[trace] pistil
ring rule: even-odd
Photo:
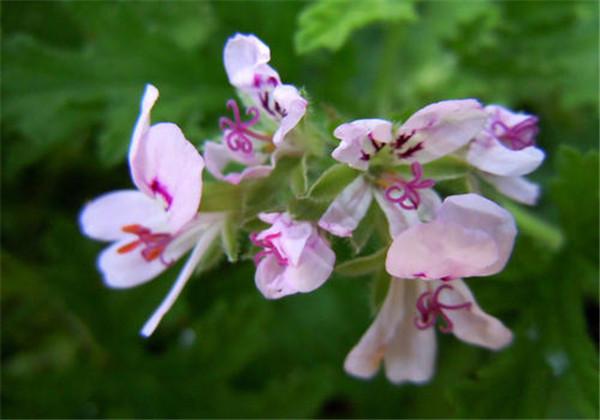
[[[235,151],[240,151],[246,154],[252,154],[254,147],[251,139],[269,142],[272,140],[271,136],[251,130],[250,127],[256,125],[260,120],[260,111],[255,107],[249,107],[246,113],[251,117],[250,120],[245,122],[241,120],[239,108],[235,100],[231,99],[227,102],[227,108],[231,109],[233,113],[234,121],[226,117],[221,117],[219,121],[220,128],[225,132],[225,141],[230,150]]]
[[[434,292],[428,291],[421,294],[417,300],[416,304],[416,308],[419,314],[415,319],[415,325],[418,329],[423,330],[432,327],[436,322],[438,316],[443,319],[444,325],[439,325],[439,330],[444,333],[450,333],[453,329],[453,323],[444,311],[451,310],[471,309],[472,302],[465,302],[461,304],[453,305],[444,304],[440,302],[440,295],[442,291],[447,289],[454,290],[454,288],[448,284],[443,284],[437,288]]]
[[[418,190],[430,188],[435,185],[435,181],[431,179],[422,179],[423,171],[421,164],[417,162],[411,163],[411,170],[413,177],[410,182],[398,177],[389,177],[382,182],[385,187],[385,196],[388,201],[399,205],[406,210],[415,210],[419,207],[421,200]]]

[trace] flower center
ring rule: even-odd
[[[391,153],[396,154],[394,155],[400,159],[407,159],[413,157],[415,153],[423,149],[423,142],[418,142],[409,147],[405,147],[408,142],[415,134],[416,130],[413,130],[409,133],[400,133],[396,139],[391,143]]]
[[[433,187],[436,182],[432,179],[422,179],[423,171],[421,164],[417,162],[411,163],[411,170],[413,177],[410,181],[406,181],[398,177],[389,177],[383,180],[382,185],[386,187],[385,194],[386,199],[391,202],[399,205],[406,210],[416,210],[419,206],[421,201],[419,189],[425,189]]]
[[[414,321],[417,328],[423,330],[432,327],[436,322],[438,316],[442,318],[445,325],[440,325],[439,330],[444,333],[450,333],[453,329],[453,324],[444,311],[451,310],[470,309],[473,302],[466,302],[461,304],[453,305],[444,304],[439,301],[440,294],[444,289],[454,290],[454,288],[448,284],[443,284],[437,288],[434,292],[428,291],[421,294],[417,300],[416,304],[416,308],[419,313]]]
[[[281,265],[288,266],[288,258],[282,255],[279,250],[272,241],[277,238],[281,236],[281,232],[268,235],[261,239],[258,239],[258,234],[253,232],[250,236],[250,239],[253,245],[264,249],[258,253],[254,257],[254,261],[256,265],[265,257],[268,255],[274,255],[278,263]]]
[[[230,150],[235,151],[240,151],[246,154],[253,154],[253,147],[252,139],[271,142],[271,136],[251,130],[250,128],[258,123],[260,119],[260,111],[255,107],[249,107],[246,113],[251,117],[249,121],[244,122],[241,119],[239,108],[235,100],[231,99],[226,104],[227,108],[231,109],[233,113],[234,121],[226,117],[221,117],[219,121],[220,128],[224,131],[226,143]]]
[[[163,253],[166,247],[171,241],[173,237],[171,234],[165,233],[154,233],[149,229],[137,224],[122,226],[122,232],[136,235],[138,239],[120,247],[117,251],[120,254],[130,253],[142,245],[141,255],[148,263],[159,258],[164,265],[170,265],[170,262],[165,261],[163,257]]]
[[[538,119],[535,117],[530,117],[511,127],[508,126],[498,119],[491,126],[491,130],[494,136],[498,138],[505,146],[513,150],[520,150],[535,144],[535,137],[539,131],[537,125]]]
[[[279,81],[276,77],[272,76],[265,78],[259,74],[255,74],[254,79],[254,87],[259,90],[258,95],[259,100],[264,110],[273,117],[278,119],[284,117],[288,114],[272,96],[272,90],[279,85]]]
[[[360,160],[368,161],[383,148],[385,147],[385,143],[381,143],[374,139],[372,132],[368,134],[369,143],[372,147],[368,151],[363,148],[360,152],[361,154]]]

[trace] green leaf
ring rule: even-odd
[[[290,176],[290,185],[293,193],[297,196],[301,196],[305,194],[308,187],[308,180],[307,155],[304,155],[297,166],[292,172]]]
[[[232,263],[238,261],[239,251],[239,242],[238,238],[239,226],[239,221],[237,220],[230,214],[226,219],[224,223],[223,227],[221,231],[221,240],[223,248],[229,262]]]
[[[380,271],[382,266],[384,265],[387,248],[387,246],[370,255],[360,257],[345,261],[339,264],[335,267],[335,271],[342,276],[357,277]]]
[[[295,38],[296,51],[301,54],[305,54],[320,48],[326,48],[332,50],[337,50],[344,44],[352,32],[374,22],[386,21],[393,22],[412,21],[416,19],[413,2],[409,1],[383,0],[358,1],[344,0],[320,0],[306,7],[299,17],[298,29]]]

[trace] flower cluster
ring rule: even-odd
[[[212,250],[221,250],[220,244],[244,236],[253,251],[256,287],[268,300],[317,290],[333,273],[337,257],[330,244],[351,238],[362,223],[372,223],[373,208],[388,228],[378,234],[376,242],[385,256],[385,270],[389,275],[387,294],[373,323],[347,357],[344,366],[349,374],[364,378],[374,376],[383,360],[387,377],[392,383],[429,381],[433,373],[436,353],[435,328],[469,343],[497,351],[512,341],[511,330],[480,308],[463,278],[490,276],[500,272],[509,261],[517,231],[512,214],[484,195],[494,198],[502,195],[524,204],[534,204],[539,196],[539,186],[523,178],[541,165],[545,154],[535,146],[538,118],[494,105],[484,106],[475,99],[446,100],[423,107],[401,124],[381,119],[361,119],[339,125],[332,134],[340,142],[331,155],[348,177],[331,178],[323,151],[328,146],[313,133],[318,130],[307,114],[308,102],[299,89],[284,82],[270,64],[270,49],[254,35],[237,34],[228,40],[224,52],[224,65],[229,80],[240,100],[229,99],[225,104],[232,117],[222,116],[218,122],[219,132],[213,141],[204,141],[202,155],[175,123],[150,124],[150,114],[159,94],[153,85],[147,85],[129,150],[129,167],[135,189],[110,192],[88,203],[79,215],[82,232],[92,238],[113,243],[98,257],[98,267],[108,287],[128,288],[150,281],[192,250],[171,290],[140,331],[145,336],[151,335],[191,277]],[[203,167],[210,173],[212,190],[234,191],[237,199],[217,206],[203,205]],[[309,183],[308,169],[312,163],[322,174],[312,185],[292,188],[288,182],[299,171],[304,183]],[[247,205],[245,198],[265,184],[271,186],[262,208]],[[290,190],[297,196],[290,201],[309,203],[321,211],[303,213],[289,203]],[[448,179],[464,180],[464,191],[454,191],[445,185]],[[338,193],[315,197],[325,183]],[[275,175],[281,191],[266,182]],[[451,174],[439,169],[449,166],[455,169]],[[259,223],[265,223],[264,230],[252,230]]]

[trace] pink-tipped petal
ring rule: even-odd
[[[163,229],[167,227],[167,216],[160,204],[143,193],[135,190],[122,190],[105,194],[86,204],[80,215],[80,226],[83,233],[91,238],[104,241],[115,241],[130,236],[121,230],[124,226],[139,224],[152,229]]]
[[[407,309],[414,307],[419,295],[427,290],[425,282],[408,280],[393,279],[392,283],[402,284],[404,288],[404,297],[402,305],[407,308],[403,317],[396,328],[394,339],[390,342],[384,358],[386,376],[392,383],[399,384],[405,382],[424,383],[430,380],[433,375],[435,367],[436,345],[435,330],[431,328],[422,330],[415,327],[414,322],[414,313]]]
[[[252,86],[256,75],[264,75],[268,77],[274,77],[278,79],[277,73],[270,67],[266,65],[270,60],[270,48],[254,35],[236,34],[227,41],[224,51],[224,64],[230,83],[238,89],[245,89]]]
[[[150,121],[151,111],[155,103],[159,96],[159,91],[152,84],[147,84],[142,99],[140,106],[140,113],[133,132],[129,152],[129,163],[132,179],[134,183],[140,191],[148,192],[147,187],[144,183],[142,174],[138,173],[140,168],[133,164],[139,151],[140,144],[150,127]]]
[[[290,285],[299,292],[303,293],[307,293],[317,289],[327,280],[332,273],[336,258],[328,243],[315,233],[309,242],[304,248],[297,264],[288,266],[284,274],[285,283]]]
[[[345,237],[350,237],[361,221],[367,212],[372,202],[372,194],[371,189],[367,181],[360,175],[344,189],[334,200],[323,215],[319,221],[319,226],[336,236]]]
[[[178,230],[196,214],[200,203],[202,188],[202,173],[204,166],[204,160],[197,150],[184,136],[179,127],[171,123],[158,123],[150,128],[140,143],[138,151],[132,163],[140,177],[138,181],[146,186],[144,192],[162,202],[168,214],[169,224],[173,230]]]
[[[274,168],[273,162],[269,165],[258,165],[246,167],[240,172],[233,172],[225,174],[223,172],[229,163],[240,163],[225,145],[213,142],[206,142],[204,146],[206,165],[208,171],[216,178],[223,181],[236,185],[245,180],[261,178],[268,176]]]
[[[445,313],[453,324],[453,334],[458,338],[466,342],[494,350],[498,350],[508,345],[512,340],[513,336],[511,331],[507,328],[497,319],[482,311],[468,287],[462,280],[458,279],[451,282],[452,290],[446,290],[440,294],[440,302],[446,305],[459,305],[466,302],[472,302],[471,308],[458,310],[448,310]],[[437,282],[440,286],[443,282]]]
[[[485,174],[481,174],[484,180],[491,184],[500,192],[506,196],[518,202],[528,205],[535,205],[539,199],[540,193],[540,188],[538,184],[530,181],[523,177],[504,177]]]
[[[342,141],[332,153],[332,157],[340,162],[345,163],[356,169],[363,170],[367,170],[369,163],[369,159],[378,151],[371,140],[373,140],[378,147],[390,142],[392,138],[392,126],[391,122],[380,119],[362,119],[343,124],[337,127],[334,132],[334,136]]]
[[[276,146],[280,146],[284,141],[285,136],[296,126],[303,117],[306,112],[308,102],[303,98],[295,87],[291,85],[278,85],[273,91],[273,97],[276,103],[278,103],[285,112],[285,116],[281,119],[279,127],[273,135],[273,142]]]
[[[462,100],[448,100],[428,105],[411,116],[400,128],[398,134],[411,137],[397,153],[404,154],[402,158],[408,162],[417,161],[421,163],[429,162],[453,152],[466,144],[482,130],[486,122],[487,117],[480,103],[472,98]],[[414,152],[408,153],[411,148]]]
[[[436,219],[431,222],[413,226],[396,236],[387,254],[386,265],[387,271],[394,276],[402,278],[412,278],[435,279],[493,275],[500,271],[507,262],[513,247],[516,229],[512,215],[491,201],[475,194],[465,194],[449,197],[443,202]]]
[[[532,172],[540,166],[545,157],[544,152],[533,146],[527,147],[520,150],[512,150],[506,147],[496,140],[491,138],[480,137],[480,139],[472,142],[467,153],[467,160],[470,164],[483,171],[492,174],[511,177],[524,175]]]

